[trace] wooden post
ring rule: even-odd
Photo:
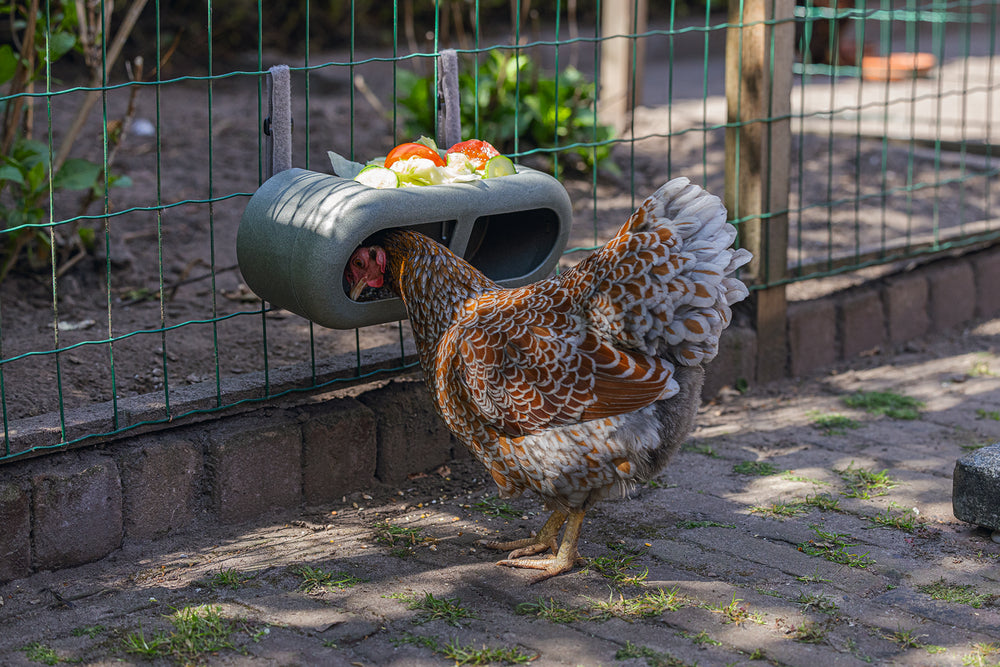
[[[628,115],[633,103],[641,102],[643,68],[645,51],[645,40],[636,40],[625,37],[613,37],[601,42],[600,91],[598,110],[601,122],[611,125],[619,135],[628,125]],[[602,5],[601,28],[602,36],[640,34],[647,29],[648,0],[606,0]],[[635,63],[635,76],[633,77],[633,59]],[[634,95],[632,89],[633,79],[635,83]]]
[[[726,52],[727,128],[726,133],[725,200],[731,220],[740,220],[740,243],[754,254],[754,259],[741,275],[749,284],[766,285],[781,281],[787,273],[789,169],[791,157],[790,103],[794,39],[793,0],[730,0]],[[777,284],[752,291],[758,354],[756,369],[757,383],[785,377],[787,367],[786,304],[785,285]]]

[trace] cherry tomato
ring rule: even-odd
[[[437,166],[445,166],[446,163],[436,151],[422,144],[414,143],[404,143],[397,146],[390,151],[385,160],[384,165],[388,169],[394,162],[414,157],[419,157],[429,159]]]
[[[474,165],[476,169],[483,169],[490,158],[497,156],[501,154],[495,147],[486,141],[476,139],[472,139],[463,142],[457,143],[447,150],[448,155],[449,154],[458,152],[464,154]]]

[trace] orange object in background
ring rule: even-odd
[[[862,60],[862,76],[865,80],[878,81],[896,81],[926,76],[937,63],[934,54],[923,52],[898,52],[885,57],[865,55]]]

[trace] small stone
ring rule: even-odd
[[[956,464],[953,480],[953,512],[958,519],[1000,532],[1000,443],[979,449],[958,460]]]

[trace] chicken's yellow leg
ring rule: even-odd
[[[584,515],[583,509],[569,512],[565,522],[566,526],[564,535],[555,557],[541,558],[510,558],[498,562],[497,564],[512,567],[543,570],[542,574],[530,583],[536,583],[565,572],[571,570],[580,557],[577,549],[577,545]]]
[[[479,541],[484,546],[491,549],[503,551],[513,550],[508,556],[508,560],[525,556],[532,556],[550,549],[555,555],[558,547],[558,534],[567,516],[564,512],[554,511],[538,533],[531,537],[518,540],[501,542],[497,541]]]

